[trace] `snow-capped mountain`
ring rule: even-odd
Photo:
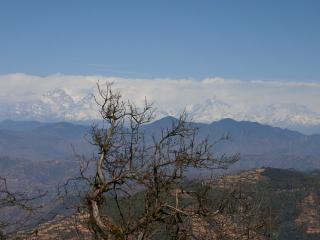
[[[281,103],[262,106],[258,105],[245,110],[231,104],[215,97],[211,97],[202,102],[196,103],[185,107],[186,111],[191,119],[195,121],[208,123],[225,118],[231,118],[237,120],[243,120],[254,121],[284,128],[289,128],[304,131],[308,133],[314,132],[314,129],[320,130],[320,113],[312,111],[307,107],[293,103]],[[14,104],[4,104],[0,103],[1,107],[0,114],[0,120],[8,119],[21,120],[60,121],[87,121],[97,119],[98,115],[96,105],[93,100],[92,95],[89,94],[83,97],[73,96],[63,89],[55,89],[44,94],[37,100],[26,102],[18,102]],[[170,108],[157,108],[157,119],[167,116],[172,116],[177,117],[184,109],[173,106]]]
[[[303,125],[310,126],[320,124],[320,114],[312,111],[303,105],[299,105],[291,103],[287,104],[282,104],[272,104],[265,107],[261,107],[254,110],[250,114],[256,121],[261,122],[265,122],[274,125],[285,127],[290,127],[298,125]]]
[[[245,110],[241,110],[215,98],[211,98],[206,100],[203,104],[196,104],[189,107],[190,114],[195,121],[204,122],[210,122],[226,118],[231,118],[237,120],[243,120],[254,121],[279,127],[295,129],[309,128],[320,126],[320,114],[310,110],[306,106],[293,103],[284,103],[272,104],[264,106],[258,106]]]
[[[7,112],[6,114],[7,118],[29,120],[52,121],[59,121],[63,120],[76,121],[83,121],[91,119],[95,119],[97,115],[96,109],[91,95],[84,96],[78,100],[70,95],[64,90],[60,89],[56,89],[43,94],[38,100],[27,102],[20,102],[16,103],[9,108],[7,106]]]
[[[283,128],[287,128],[301,131],[307,133],[313,133],[315,132],[320,133],[320,114],[310,110],[306,106],[293,103],[282,103],[266,105],[258,105],[252,108],[246,109],[241,109],[221,100],[216,97],[212,97],[205,100],[204,102],[186,106],[186,111],[193,121],[208,123],[220,120],[224,118],[229,118],[240,121],[242,120],[253,121]],[[160,111],[159,118],[168,115],[176,117],[181,113],[182,109],[176,109],[172,109]]]
[[[302,132],[306,134],[311,134],[316,133],[320,134],[320,113],[314,112],[304,105],[300,105],[292,103],[279,103],[260,107],[256,107],[255,109],[251,109],[248,114],[250,120],[268,124],[274,126],[296,130]]]
[[[201,104],[201,103],[196,104],[188,106],[187,105],[186,111],[189,112],[191,117],[196,120],[200,122],[210,122],[218,120],[225,118],[231,118],[235,119],[239,118],[240,113],[235,110],[231,105],[223,101],[216,98],[217,97],[213,97],[205,100],[205,102]]]
[[[156,118],[159,119],[163,117],[168,116],[178,117],[181,113],[185,111],[187,113],[188,117],[195,121],[200,122],[210,123],[213,121],[219,120],[225,118],[234,118],[237,114],[235,110],[227,103],[221,100],[214,96],[205,100],[203,103],[198,103],[185,106],[185,108],[180,108],[172,107],[168,109],[158,109]]]

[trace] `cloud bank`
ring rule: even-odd
[[[79,99],[95,90],[95,85],[98,81],[101,83],[107,81],[115,83],[115,87],[119,89],[125,97],[135,102],[139,105],[143,102],[145,97],[150,101],[154,102],[156,106],[162,109],[181,109],[189,105],[204,102],[206,99],[214,97],[227,103],[235,109],[243,110],[252,109],[257,106],[273,104],[297,104],[302,105],[315,112],[320,113],[320,83],[312,82],[270,81],[263,81],[259,80],[253,81],[236,80],[219,78],[207,78],[202,80],[184,79],[140,79],[100,76],[62,75],[52,75],[43,77],[23,74],[10,74],[8,75],[0,75],[0,103],[10,103],[35,100],[40,98],[44,94],[49,91],[55,89],[62,89],[75,99]]]

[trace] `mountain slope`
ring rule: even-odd
[[[197,239],[208,239],[209,235],[213,239],[249,239],[244,233],[250,233],[250,239],[268,239],[289,240],[296,239],[315,240],[320,238],[320,213],[318,207],[320,203],[320,194],[319,190],[320,182],[320,171],[304,172],[295,171],[291,169],[287,170],[271,168],[259,168],[217,178],[216,181],[210,181],[212,187],[208,192],[209,201],[206,202],[206,207],[216,212],[213,217],[207,216],[214,224],[209,224],[194,217],[190,223],[193,232]],[[64,212],[51,220],[43,222],[37,226],[30,229],[13,234],[9,239],[61,239],[93,239],[92,233],[88,227],[87,223],[89,215],[84,212],[68,215]],[[193,180],[184,182],[190,190],[199,190],[203,185],[203,181]],[[249,229],[258,224],[260,231],[256,232]],[[143,206],[143,202],[137,197],[137,206]],[[185,198],[180,200],[182,202],[189,197],[186,193]],[[160,235],[159,239],[164,238]]]
[[[77,150],[78,146],[85,153],[90,150],[90,146],[84,138],[84,136],[89,129],[89,127],[62,122],[60,123],[44,124],[37,124],[31,127],[29,122],[24,123],[22,122],[16,122],[8,127],[1,129],[2,123],[0,126],[0,156],[10,156],[11,158],[28,159],[35,161],[62,160],[70,159],[74,156],[72,146],[74,146]]]
[[[316,168],[320,168],[320,135],[305,135],[298,132],[264,125],[255,122],[243,121],[237,121],[230,119],[224,119],[210,124],[198,123],[194,123],[193,126],[199,129],[199,138],[207,137],[213,142],[226,135],[230,136],[230,140],[226,141],[221,141],[216,144],[214,149],[218,155],[226,154],[241,153],[241,158],[240,162],[234,165],[242,169],[266,166],[305,169]],[[171,122],[178,120],[171,117],[167,117],[146,126],[146,132],[159,132],[161,128],[165,128],[166,126],[170,126]]]
[[[306,168],[316,168],[320,167],[320,135],[306,135],[293,131],[269,126],[247,121],[237,121],[230,119],[224,119],[210,124],[198,123],[192,124],[199,129],[199,139],[206,137],[213,142],[228,134],[232,140],[218,142],[214,148],[217,155],[226,154],[240,153],[242,157],[241,163],[250,163],[249,165],[260,163],[252,167],[264,166],[268,166]],[[78,125],[65,122],[45,124],[41,123],[19,122],[13,122],[8,128],[8,123],[0,123],[0,152],[0,156],[9,156],[14,158],[35,160],[39,161],[62,160],[70,159],[74,158],[72,146],[80,153],[91,155],[94,150],[84,137],[89,132],[90,126]],[[147,125],[143,128],[148,136],[159,134],[161,130],[171,126],[177,120],[172,117],[166,117]],[[303,161],[309,164],[302,164]]]

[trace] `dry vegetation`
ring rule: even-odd
[[[306,232],[309,234],[320,234],[320,213],[319,204],[318,206],[319,201],[318,196],[313,192],[311,192],[308,196],[304,198],[299,207],[301,208],[301,212],[297,219],[296,218],[295,223],[299,225],[306,226]]]

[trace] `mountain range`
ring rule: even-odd
[[[88,143],[90,126],[64,122],[49,123],[34,121],[7,121],[0,122],[0,167],[1,177],[5,177],[10,188],[14,190],[36,192],[40,189],[51,192],[60,184],[79,174],[79,156],[91,158],[97,153],[96,149]],[[212,143],[228,133],[230,140],[218,142],[214,147],[214,154],[218,158],[224,155],[232,155],[240,152],[240,160],[226,170],[217,170],[212,174],[226,174],[260,167],[293,168],[300,170],[307,170],[320,169],[320,135],[305,135],[295,131],[247,121],[236,121],[232,119],[225,119],[208,123],[192,123],[199,131],[198,140],[207,137]],[[171,117],[166,117],[144,126],[143,130],[147,141],[151,135],[157,136],[161,130],[169,127],[178,119]],[[187,172],[189,177],[197,177],[200,173],[191,169]],[[212,172],[201,172],[201,175],[210,174]]]
[[[185,110],[194,121],[208,123],[226,118],[231,118],[240,121],[252,121],[270,125],[276,127],[287,128],[305,133],[305,134],[320,133],[320,113],[312,111],[308,107],[294,103],[280,103],[260,106],[260,105],[246,109],[240,109],[216,97],[206,99],[202,102],[185,106]],[[1,109],[0,112],[0,120],[10,119],[19,120],[32,120],[52,122],[63,121],[70,121],[76,123],[88,123],[98,118],[96,105],[91,94],[81,97],[76,97],[72,96],[62,89],[56,89],[43,94],[39,99],[22,102],[8,103],[0,102]],[[157,119],[167,116],[177,117],[184,109],[173,107],[164,109],[157,106],[158,113]]]
[[[269,166],[268,162],[264,163],[263,160],[270,161],[270,167],[291,167],[300,169],[309,168],[316,168],[320,167],[320,135],[307,135],[294,131],[248,121],[238,121],[231,119],[223,119],[209,124],[203,123],[192,123],[194,127],[199,128],[199,139],[206,137],[213,142],[227,134],[230,136],[230,140],[217,143],[214,149],[217,154],[222,154],[226,153],[230,154],[239,153],[243,156],[243,162],[248,159],[255,157],[255,164],[261,163],[261,166]],[[46,123],[34,121],[7,121],[0,122],[0,156],[8,156],[12,158],[23,159],[29,159],[35,161],[43,161],[60,160],[67,161],[74,158],[74,150],[75,152],[91,156],[95,149],[88,142],[90,126],[70,123],[66,122],[50,123]],[[169,127],[174,122],[178,120],[173,117],[166,117],[144,126],[145,135],[157,134],[162,129]],[[280,159],[286,159],[285,162]]]

